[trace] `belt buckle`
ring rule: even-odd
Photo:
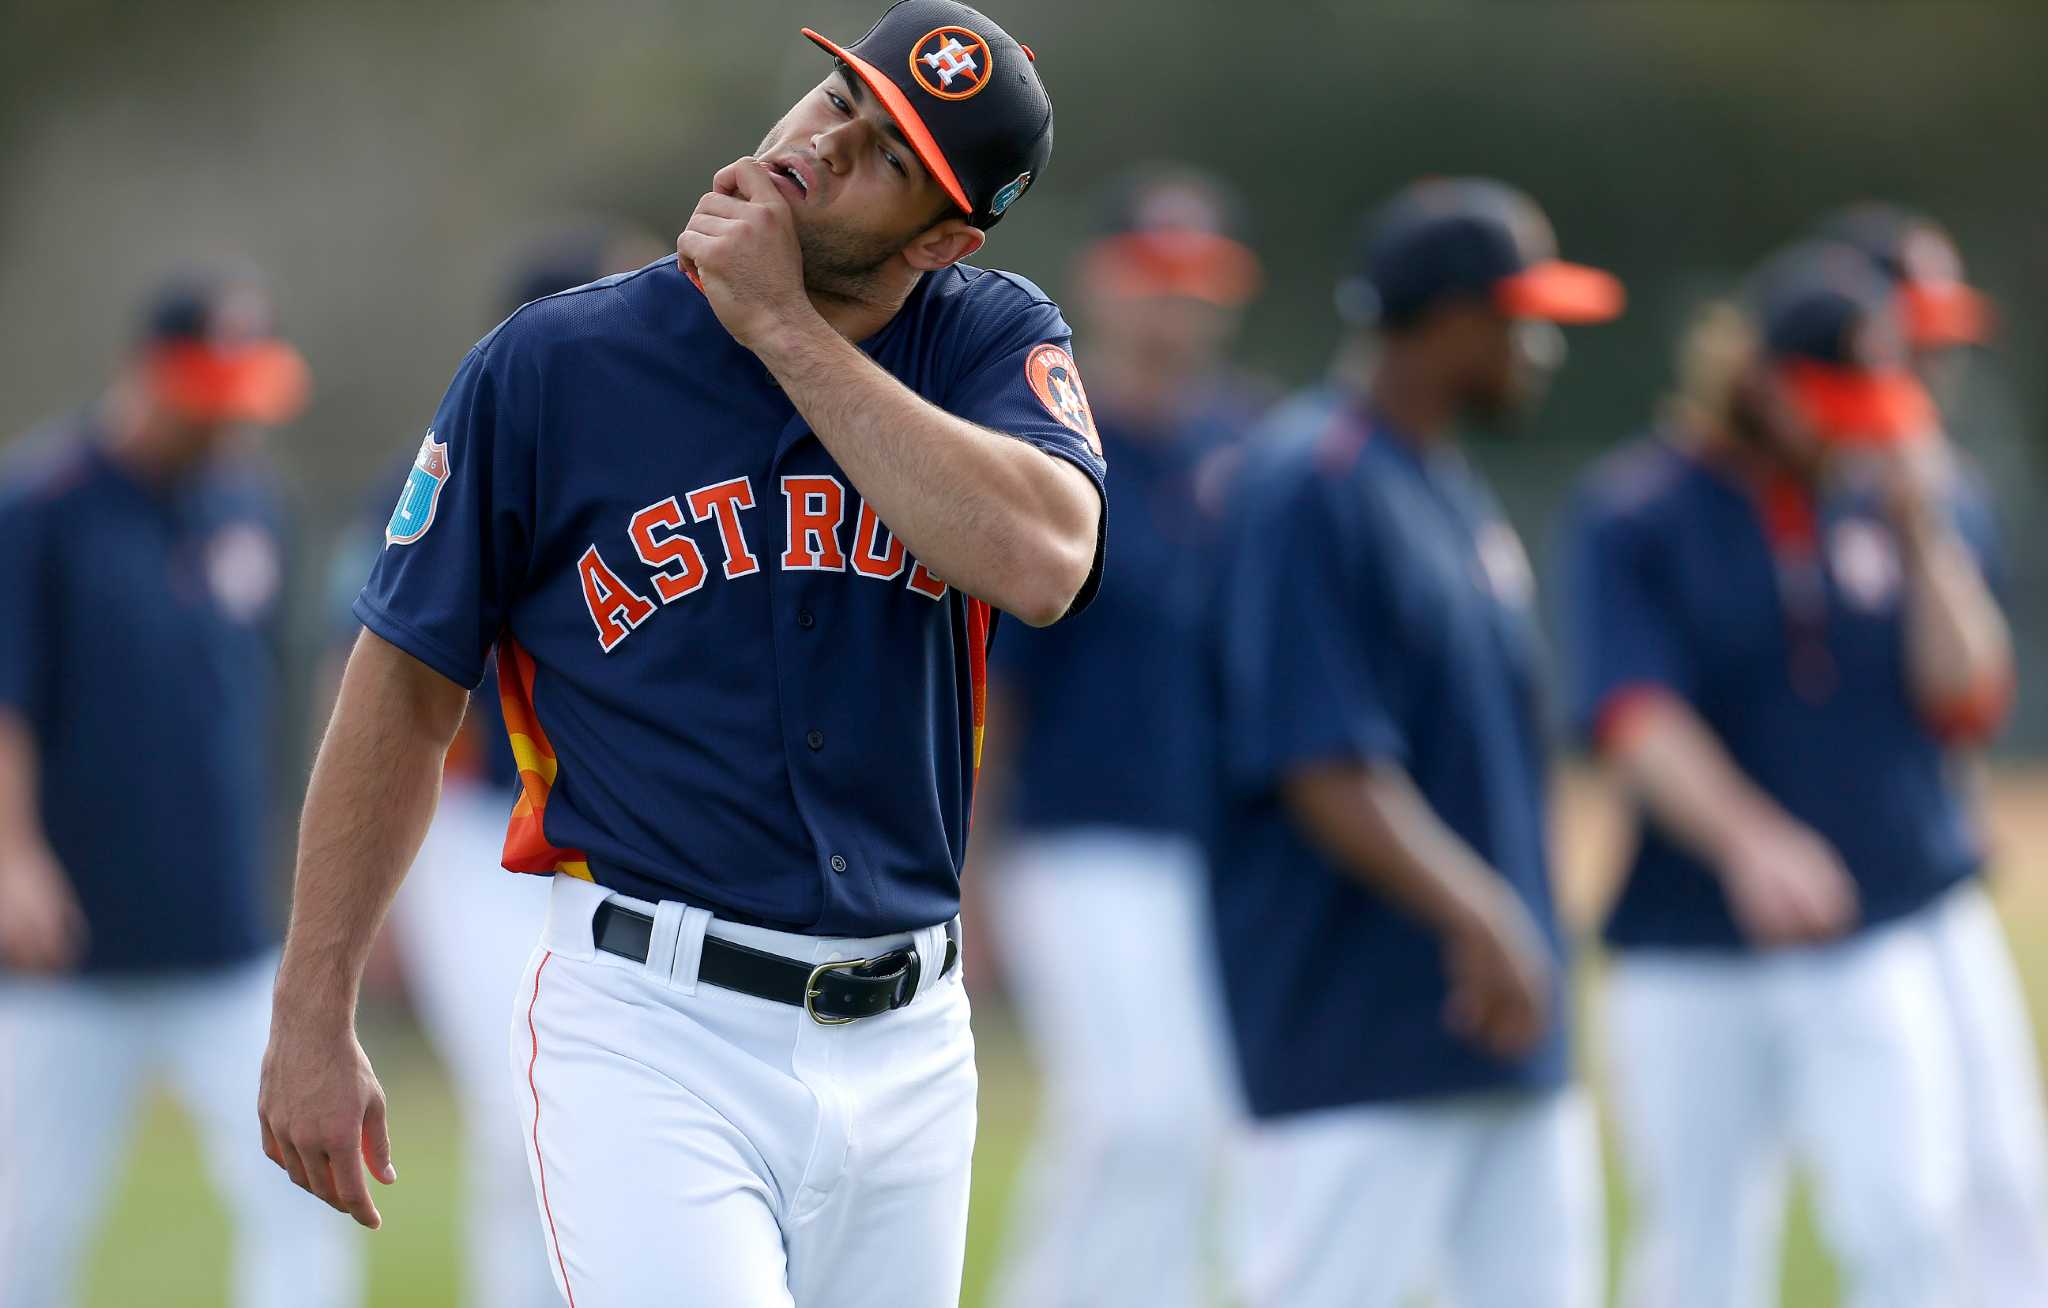
[[[828,973],[840,970],[850,971],[879,962],[886,955],[873,958],[832,961],[813,966],[805,987],[804,1010],[816,1024],[823,1026],[845,1025],[859,1020],[859,1016],[835,1017],[819,1013],[814,1001],[822,996],[819,980]]]

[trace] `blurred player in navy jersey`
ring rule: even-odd
[[[1111,518],[1104,584],[1090,613],[1054,628],[1005,630],[993,654],[991,767],[1009,777],[1007,845],[993,880],[991,921],[1047,1089],[1038,1138],[1009,1224],[1013,1245],[998,1294],[1005,1305],[1190,1305],[1205,1301],[1207,1217],[1231,1099],[1208,927],[1202,840],[1212,806],[1213,721],[1202,711],[1203,639],[1222,484],[1237,440],[1253,422],[1264,394],[1231,374],[1226,355],[1261,276],[1258,258],[1236,237],[1236,202],[1212,179],[1179,168],[1138,171],[1112,197],[1105,231],[1082,252],[1072,279],[1090,354],[1090,393],[1107,458],[1120,477],[1121,510]]]
[[[1981,1304],[2048,1304],[2048,1127],[2044,1127],[2041,1076],[2023,993],[1994,910],[1980,884],[1958,889],[1954,908],[1930,920],[1955,1049],[1967,1159],[1962,1223],[1964,1270]],[[1891,204],[1865,203],[1831,214],[1818,225],[1821,234],[1853,245],[1869,258],[1891,283],[1914,365],[1939,407],[1960,406],[1971,378],[1963,353],[1990,341],[1997,316],[1990,299],[1966,281],[1963,259],[1950,234],[1932,218]]]
[[[1239,1072],[1254,1120],[1234,1198],[1242,1213],[1239,1291],[1256,1308],[1395,1305],[1432,1289],[1468,1308],[1588,1308],[1599,1300],[1601,1221],[1598,1150],[1589,1102],[1570,1081],[1565,953],[1548,867],[1546,736],[1531,571],[1519,539],[1459,446],[1464,429],[1507,425],[1537,399],[1563,352],[1558,323],[1600,323],[1621,311],[1623,290],[1610,274],[1559,260],[1547,219],[1527,198],[1494,181],[1440,178],[1409,187],[1378,214],[1338,300],[1355,327],[1333,383],[1287,405],[1261,437],[1231,498],[1230,546],[1217,625],[1226,801],[1212,858],[1216,925]]]
[[[1578,721],[1636,796],[1642,833],[1610,921],[1609,1030],[1617,1118],[1640,1216],[1625,1289],[1630,1304],[1743,1306],[1773,1303],[1789,1166],[1810,1168],[1821,1226],[1855,1305],[2038,1304],[2048,1284],[2024,1264],[2037,1254],[2039,1099],[2024,1022],[1995,922],[1977,884],[1986,846],[1962,762],[1999,725],[2014,686],[2011,641],[1997,596],[2000,556],[1985,490],[1943,438],[1938,413],[1913,370],[1916,343],[1930,345],[1896,279],[1854,246],[1824,240],[1779,253],[1751,278],[1740,300],[1703,313],[1682,351],[1679,401],[1655,435],[1607,458],[1586,480],[1568,523],[1569,608]],[[1976,1174],[2005,1188],[1970,1196],[1972,1155],[1991,1147],[2014,1157]],[[1970,1246],[1999,1252],[1972,1266]]]
[[[144,1088],[162,1076],[191,1115],[234,1230],[229,1299],[240,1308],[341,1307],[359,1299],[355,1243],[247,1147],[277,954],[269,905],[282,583],[286,574],[279,499],[250,446],[250,427],[288,421],[302,409],[309,380],[303,359],[272,332],[267,298],[248,278],[205,275],[169,283],[151,302],[135,347],[103,400],[12,450],[0,486],[0,1306],[46,1308],[75,1301],[85,1248],[121,1170]]]
[[[447,758],[439,806],[412,869],[392,905],[392,940],[426,1034],[446,1066],[460,1103],[464,1136],[466,1301],[481,1308],[538,1308],[559,1303],[529,1187],[513,1084],[505,1075],[505,1025],[528,953],[546,917],[547,886],[537,879],[506,878],[499,867],[505,828],[519,791],[519,773],[501,711],[495,669],[477,690]],[[663,243],[648,234],[606,224],[590,224],[545,236],[522,255],[501,306],[506,314],[533,300],[638,266],[661,255]],[[335,554],[332,571],[339,616],[347,624],[328,681],[338,685],[341,663],[361,627],[346,610],[382,547],[392,503],[414,460],[408,455],[372,486],[358,538]]]

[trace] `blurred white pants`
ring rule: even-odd
[[[511,799],[499,792],[451,781],[445,786],[436,815],[393,908],[392,921],[407,985],[428,1038],[451,1079],[463,1129],[465,1302],[477,1308],[543,1308],[558,1302],[530,1193],[517,1101],[504,1071],[505,1023],[517,996],[521,975],[546,917],[551,878],[508,873],[501,868],[501,852]]]
[[[1601,1302],[1604,1218],[1597,1132],[1588,1096],[1576,1087],[1559,1092],[1489,1094],[1327,1110],[1256,1122],[1250,1133],[1234,1231],[1238,1287],[1248,1308],[1391,1308],[1423,1296],[1461,1308],[1596,1308]]]
[[[1789,1164],[1795,1159],[1811,1170],[1822,1233],[1842,1268],[1846,1304],[1906,1308],[1970,1303],[1962,1270],[1970,1137],[2039,1157],[2038,1105],[2025,1112],[2019,1066],[2030,1057],[2009,978],[1995,963],[2004,951],[1973,886],[1915,915],[1842,942],[1763,955],[1709,955],[1630,949],[1613,959],[1608,982],[1608,1040],[1615,1115],[1635,1198],[1636,1232],[1625,1281],[1624,1303],[1657,1308],[1750,1308],[1775,1303]],[[2035,1162],[2010,1168],[2004,1195],[2039,1188]],[[2038,1284],[1986,1301],[2005,1308],[2040,1302]]]
[[[2039,1065],[2022,993],[2007,944],[1989,898],[1974,881],[1953,893],[1924,918],[1933,946],[1960,1076],[1966,1167],[1963,1217],[1963,1269],[1975,1303],[1990,1308],[2043,1308],[2048,1305],[2048,1142]]]
[[[77,1301],[82,1259],[127,1155],[141,1093],[155,1076],[163,1076],[197,1127],[210,1177],[232,1220],[231,1302],[241,1308],[345,1308],[361,1299],[360,1249],[352,1222],[297,1187],[262,1153],[255,1111],[260,1065],[268,1034],[274,953],[221,971],[121,979],[0,977],[0,1304],[7,1308],[66,1308]]]
[[[992,881],[990,923],[1045,1087],[1037,1132],[1006,1227],[1009,1247],[994,1299],[1005,1308],[1083,1308],[1141,1304],[1180,1308],[1205,1302],[1217,1277],[1208,1256],[1219,1161],[1235,1100],[1209,926],[1208,892],[1200,849],[1186,838],[1103,829],[1026,840],[1014,849]]]
[[[532,1183],[558,1284],[575,1308],[955,1308],[960,1292],[977,1090],[967,999],[958,965],[942,975],[944,927],[874,939],[810,937],[715,921],[702,909],[621,901],[654,917],[650,958],[643,964],[593,950],[590,918],[608,893],[589,883],[557,875],[545,937],[532,954],[512,1032],[512,1068],[525,1126]],[[699,983],[696,969],[707,933],[756,949],[815,962],[867,957],[915,943],[926,963],[915,999],[900,1009],[839,1026],[817,1025],[801,1008]]]

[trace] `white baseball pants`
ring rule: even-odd
[[[212,973],[128,978],[0,978],[0,1304],[7,1308],[68,1308],[77,1301],[82,1257],[123,1163],[142,1092],[154,1077],[163,1076],[199,1130],[209,1173],[233,1223],[230,1301],[240,1308],[346,1308],[361,1301],[360,1246],[349,1221],[297,1187],[259,1149],[256,1106],[261,1061],[268,1035],[275,954]]]
[[[513,1018],[512,1064],[549,1259],[566,1303],[582,1308],[956,1308],[961,1281],[977,1091],[968,1003],[957,966],[942,976],[944,927],[873,939],[810,937],[716,921],[702,908],[621,900],[655,919],[650,958],[642,964],[594,950],[590,918],[608,891],[557,875],[545,935],[531,956]],[[819,1026],[799,1008],[697,982],[697,964],[706,934],[812,963],[871,956],[915,943],[926,963],[915,999],[905,1008],[841,1026]]]
[[[1471,1095],[1410,1103],[1356,1106],[1256,1122],[1250,1131],[1234,1229],[1237,1281],[1246,1308],[1392,1308],[1426,1294],[1457,1308],[1595,1308],[1601,1301],[1604,1218],[1597,1133],[1590,1101],[1581,1089],[1548,1093]]]
[[[1850,1305],[2041,1305],[2042,1141],[2038,1076],[2004,945],[1980,889],[1968,885],[1911,917],[1843,942],[1761,956],[1714,956],[1633,950],[1615,958],[1608,983],[1609,1060],[1616,1118],[1636,1200],[1637,1232],[1627,1265],[1624,1303],[1665,1307],[1753,1308],[1774,1303],[1788,1170],[1795,1160],[1811,1170],[1823,1235],[1841,1266]]]
[[[1184,838],[1099,828],[1025,840],[1013,850],[991,884],[991,925],[1045,1087],[1038,1128],[1008,1225],[1008,1250],[994,1300],[1006,1308],[1086,1308],[1143,1304],[1182,1308],[1209,1302],[1218,1271],[1210,1257],[1219,1163],[1236,1102],[1210,932],[1206,873],[1199,846]]]
[[[499,866],[510,798],[472,785],[450,783],[392,911],[393,929],[408,987],[426,1034],[448,1073],[459,1104],[464,1147],[464,1302],[479,1308],[541,1308],[558,1302],[530,1194],[517,1098],[504,1069],[504,1024],[532,947],[547,917],[549,878],[508,874]]]

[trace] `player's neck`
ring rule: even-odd
[[[1118,347],[1114,336],[1095,336],[1085,363],[1090,400],[1097,412],[1115,415],[1141,439],[1146,432],[1167,433],[1188,408],[1190,398],[1215,378],[1216,367],[1164,368],[1149,366],[1146,360]]]
[[[923,274],[905,264],[900,267],[886,267],[859,289],[834,290],[806,287],[806,293],[815,310],[836,333],[857,344],[879,333],[901,311]]]
[[[1427,376],[1400,366],[1391,357],[1383,360],[1365,389],[1365,398],[1374,412],[1405,438],[1418,446],[1434,446],[1454,440],[1460,404],[1445,388],[1435,385]]]

